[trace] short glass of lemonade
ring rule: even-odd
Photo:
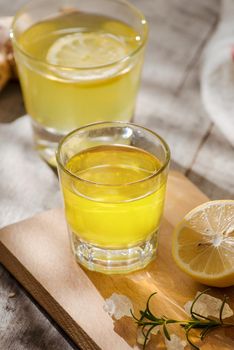
[[[91,270],[107,273],[121,273],[130,272],[145,267],[155,256],[158,239],[158,232],[162,216],[170,156],[169,148],[163,139],[152,131],[134,124],[122,122],[102,122],[88,125],[71,132],[60,142],[57,154],[57,160],[60,179],[64,200],[66,218],[73,252],[78,262]]]

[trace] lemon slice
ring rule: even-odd
[[[113,63],[122,59],[127,55],[127,47],[124,41],[120,38],[108,33],[101,33],[77,32],[79,33],[70,34],[57,39],[49,49],[47,55],[47,61],[51,64],[74,68],[90,68],[97,67]]]
[[[207,285],[219,287],[226,287],[234,284],[234,200],[219,200],[205,203],[199,206],[186,215],[182,221],[175,229],[173,234],[172,253],[175,261],[180,268],[196,280]]]

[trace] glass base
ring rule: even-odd
[[[55,153],[57,149],[58,143],[65,134],[61,133],[58,133],[55,129],[51,128],[48,128],[44,127],[36,122],[34,121],[36,120],[31,119],[32,127],[34,136],[34,140],[36,148],[42,158],[53,167],[56,167],[56,160]]]
[[[46,127],[38,123],[32,118],[31,117],[31,122],[33,131],[34,141],[36,149],[41,157],[50,165],[53,167],[57,167],[56,157],[56,153],[59,141],[69,132],[60,133],[55,129]],[[125,145],[126,144],[128,144],[129,140],[126,139]],[[132,117],[131,122],[134,121]]]
[[[121,249],[114,249],[102,248],[83,241],[79,239],[77,235],[71,232],[70,233],[72,248],[73,252],[78,263],[82,265],[86,268],[93,271],[101,272],[107,274],[120,274],[129,273],[143,268],[147,265],[154,259],[156,255],[158,236],[158,231],[153,234],[149,240],[142,243],[138,245],[129,248]]]

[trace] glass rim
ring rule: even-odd
[[[57,166],[61,168],[63,172],[75,179],[87,184],[106,187],[121,187],[128,186],[144,182],[149,180],[157,176],[165,170],[169,164],[171,154],[169,146],[166,142],[160,135],[153,131],[148,128],[141,126],[137,124],[128,122],[120,121],[115,121],[113,122],[109,121],[104,122],[99,122],[91,123],[76,129],[72,131],[62,138],[59,143],[56,153]],[[84,179],[73,173],[65,167],[62,161],[60,156],[63,144],[72,136],[82,130],[89,128],[93,126],[101,126],[101,125],[105,126],[112,125],[116,126],[125,125],[130,127],[132,126],[146,131],[155,137],[160,141],[164,148],[166,157],[165,160],[160,168],[156,170],[151,174],[139,180],[126,183],[117,185],[108,184],[100,183]],[[118,145],[120,144],[115,144]]]
[[[140,45],[122,58],[110,63],[101,65],[84,67],[72,67],[66,66],[59,64],[54,64],[47,62],[44,60],[31,55],[21,48],[14,34],[15,25],[17,20],[20,15],[24,13],[29,5],[38,3],[42,0],[34,1],[36,0],[30,0],[19,9],[16,13],[13,19],[10,29],[10,37],[13,43],[19,52],[26,57],[31,60],[35,62],[41,63],[43,65],[47,67],[52,67],[63,70],[76,71],[82,71],[100,69],[108,68],[116,65],[120,63],[124,63],[127,60],[133,57],[144,48],[148,38],[148,32],[149,30],[148,23],[143,13],[135,6],[127,0],[107,0],[110,2],[117,3],[121,3],[130,8],[137,16],[144,27],[143,33],[142,35],[143,39]]]

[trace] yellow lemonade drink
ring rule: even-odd
[[[65,214],[73,253],[77,261],[89,269],[106,273],[127,273],[145,267],[155,256],[157,247],[159,226],[162,217],[170,155],[169,148],[162,138],[150,130],[130,123],[120,122],[102,122],[88,125],[71,132],[60,141],[57,154],[57,161],[62,192],[64,200]]]
[[[132,25],[126,19],[116,18],[110,16],[122,17],[115,10],[111,11],[111,6],[126,6],[125,12],[127,13],[131,7],[121,1],[89,0],[82,2],[78,0],[71,2],[78,7],[65,12],[62,6],[63,0],[53,1],[38,0],[33,2],[27,11],[19,12],[14,21],[13,28],[13,41],[16,60],[25,103],[28,114],[32,117],[37,146],[41,151],[46,147],[53,147],[45,142],[57,142],[61,136],[78,127],[97,121],[113,121],[117,120],[130,121],[133,116],[143,58],[143,51],[147,33],[147,27],[143,16],[140,16],[138,12],[131,14]],[[45,6],[52,7],[58,6],[56,15],[52,15],[50,11],[39,20],[32,20],[36,12],[43,13]],[[137,19],[140,24],[139,28],[135,25]],[[36,5],[41,3],[41,8],[36,9]],[[89,6],[89,11],[81,9]],[[108,8],[111,15],[106,13]],[[100,2],[100,10],[98,6]]]
[[[53,69],[35,62],[30,66],[21,61],[19,63],[20,76],[27,110],[36,122],[48,128],[52,128],[64,134],[73,129],[89,123],[104,120],[128,120],[132,119],[142,60],[138,58],[137,62],[119,63],[110,66],[108,65],[120,60],[139,47],[141,43],[134,29],[123,23],[108,17],[77,12],[69,14],[62,15],[53,19],[43,21],[32,26],[19,37],[18,42],[23,51],[31,56],[50,64],[54,65]],[[100,69],[94,68],[102,65],[107,67]],[[68,70],[62,69],[58,66],[72,68]]]
[[[148,181],[144,184],[143,180],[149,177],[162,167],[160,161],[155,157],[147,152],[137,148],[126,146],[99,146],[77,154],[70,159],[65,166],[67,170],[76,176],[81,180],[70,179],[62,181],[66,216],[70,229],[74,235],[78,235],[79,239],[89,242],[103,248],[114,248],[119,249],[134,246],[150,239],[153,234],[158,231],[163,208],[165,193],[166,176],[162,176],[160,182]],[[93,182],[93,187],[91,183],[84,184],[82,180]],[[94,185],[99,183],[99,187]]]

